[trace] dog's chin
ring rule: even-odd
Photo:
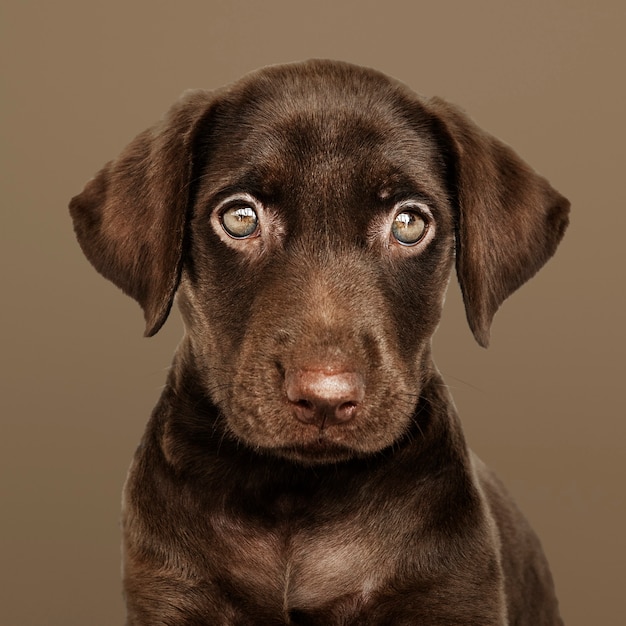
[[[361,458],[367,454],[352,448],[334,443],[323,439],[320,439],[315,441],[290,445],[285,445],[269,449],[266,453],[303,465],[314,465],[335,464],[348,461],[357,458]]]
[[[409,433],[412,422],[409,415],[402,419],[397,419],[392,423],[386,423],[384,428],[376,428],[377,424],[362,423],[354,428],[331,426],[326,429],[298,423],[296,419],[287,419],[281,422],[282,428],[273,427],[270,431],[257,422],[251,424],[252,420],[239,420],[233,419],[228,421],[230,438],[262,456],[285,460],[308,466],[341,463],[373,457],[385,450],[395,446]]]
[[[307,466],[337,464],[370,457],[395,444],[386,437],[370,441],[365,445],[361,442],[344,438],[336,438],[331,432],[319,431],[314,435],[307,433],[290,433],[294,436],[284,436],[281,440],[265,441],[258,440],[253,444],[255,449],[261,454]]]

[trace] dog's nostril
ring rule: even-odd
[[[348,421],[353,418],[355,412],[359,403],[350,401],[344,403],[337,407],[335,411],[335,416],[339,422],[344,422]]]
[[[287,370],[285,374],[285,391],[297,419],[305,423],[323,426],[343,423],[353,419],[359,405],[363,400],[365,388],[362,376],[356,372],[335,372],[329,373],[325,370],[311,369],[299,369],[295,370]]]

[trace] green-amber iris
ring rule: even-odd
[[[239,239],[250,237],[257,231],[259,222],[257,213],[252,207],[244,205],[237,205],[229,208],[224,211],[221,216],[221,222],[223,227],[227,234],[234,238]]]
[[[394,237],[399,243],[409,246],[417,244],[423,237],[427,228],[427,224],[424,218],[418,212],[412,211],[402,211],[395,216],[391,230]]]

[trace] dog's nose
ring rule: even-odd
[[[358,405],[362,402],[365,394],[365,387],[363,378],[359,373],[350,371],[336,372],[314,369],[296,369],[285,371],[285,386],[287,397],[293,407],[295,415],[299,421],[308,424],[314,424],[321,427],[344,423],[353,418]]]

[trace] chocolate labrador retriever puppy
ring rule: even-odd
[[[125,488],[123,513],[124,581],[129,625],[304,625],[543,626],[561,624],[549,570],[538,540],[497,479],[466,446],[454,405],[431,357],[431,339],[439,321],[449,275],[455,263],[471,329],[480,345],[487,346],[491,319],[503,300],[536,272],[554,252],[567,226],[568,202],[505,145],[477,128],[459,109],[439,99],[424,99],[379,72],[336,62],[314,61],[263,69],[222,90],[187,92],[159,124],[139,135],[118,158],[107,164],[70,204],[78,240],[95,268],[141,304],[149,337],[160,330],[176,297],[186,327],[165,387],[133,462]]]

